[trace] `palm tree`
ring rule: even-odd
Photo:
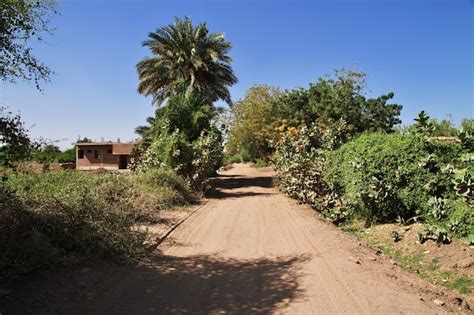
[[[137,64],[139,80],[138,92],[147,96],[153,96],[153,103],[159,106],[166,98],[179,93],[184,93],[188,96],[192,93],[197,93],[203,96],[211,102],[221,99],[231,105],[231,99],[228,87],[238,82],[231,67],[232,59],[228,54],[231,49],[231,43],[225,40],[223,33],[209,33],[205,22],[194,27],[190,18],[187,17],[183,20],[176,18],[174,24],[163,27],[149,34],[150,39],[143,42],[143,46],[148,47],[154,55],[146,58]]]
[[[141,125],[135,128],[135,133],[139,135],[142,139],[147,140],[152,139],[155,132],[156,121],[155,117],[148,117],[146,120],[147,125]]]

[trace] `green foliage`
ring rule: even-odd
[[[395,104],[386,104],[395,95],[391,93],[372,99],[368,99],[364,96],[365,82],[365,73],[342,69],[335,71],[335,77],[320,78],[317,83],[311,84],[307,90],[300,88],[286,93],[272,110],[276,116],[282,119],[288,119],[292,125],[303,123],[308,126],[314,122],[321,126],[327,126],[328,122],[342,120],[347,123],[347,128],[353,133],[359,133],[365,131],[393,131],[394,126],[400,123],[399,117],[402,106]]]
[[[401,134],[367,133],[344,145],[339,149],[329,153],[325,164],[324,179],[330,188],[331,192],[340,197],[342,205],[349,208],[355,216],[365,219],[367,224],[397,220],[401,222],[422,221],[429,223],[431,227],[419,239],[433,239],[442,243],[449,242],[451,236],[465,237],[474,232],[474,221],[472,207],[472,186],[469,181],[472,170],[472,163],[459,144],[427,140],[420,135],[411,133]]]
[[[430,121],[432,128],[431,136],[456,136],[458,130],[454,127],[453,121],[449,118],[447,119],[443,119],[439,121],[438,120],[433,118]]]
[[[120,206],[116,204],[111,204],[100,188],[104,182],[104,178],[71,172],[60,173],[34,174],[10,177],[2,193],[2,209],[0,225],[3,231],[0,244],[2,253],[1,268],[2,273],[7,273],[15,269],[23,273],[38,265],[43,265],[58,259],[67,254],[72,254],[88,257],[126,257],[139,253],[142,239],[138,233],[132,231],[133,218],[120,211]]]
[[[55,14],[56,1],[48,0],[2,0],[0,3],[1,20],[0,18],[0,76],[2,80],[15,83],[17,79],[33,81],[39,90],[39,81],[47,81],[52,73],[50,69],[39,61],[32,53],[32,48],[29,44],[30,41],[42,42],[44,33],[50,33],[51,29],[48,25],[53,14]]]
[[[394,241],[394,242],[398,242],[402,240],[403,239],[403,235],[396,231],[392,231],[390,235],[391,237]]]
[[[446,229],[441,227],[429,226],[427,226],[424,231],[418,234],[420,243],[424,243],[426,240],[431,239],[435,241],[439,244],[448,244],[452,241],[451,240]]]
[[[51,148],[45,148],[41,150],[34,151],[31,156],[33,160],[39,163],[46,165],[55,162],[63,163],[74,162],[76,161],[76,152],[75,148],[68,149],[64,151],[60,151],[58,147],[57,150],[51,150]]]
[[[359,72],[342,70],[335,71],[335,76],[322,78],[307,88],[301,88],[282,92],[275,88],[262,85],[258,85],[251,88],[242,100],[238,101],[233,111],[234,115],[234,121],[229,142],[227,146],[229,157],[245,149],[251,154],[254,160],[258,158],[268,160],[275,150],[269,143],[277,141],[291,128],[309,127],[315,125],[322,130],[332,132],[334,122],[344,121],[346,138],[367,131],[381,131],[392,132],[400,122],[399,116],[402,106],[388,103],[395,95],[391,93],[374,98],[365,98],[365,73]],[[341,138],[342,142],[346,141]]]
[[[176,131],[169,135],[165,133],[151,144],[146,150],[137,163],[137,169],[141,171],[151,170],[155,168],[172,169],[185,178],[191,185],[195,189],[200,190],[205,189],[208,178],[214,175],[223,162],[222,138],[217,129],[207,133],[203,132],[201,136],[193,142],[189,143],[185,135]]]
[[[458,139],[458,141],[464,149],[471,151],[471,152],[474,151],[474,120],[470,120],[470,122],[467,120],[463,120],[463,122],[461,126],[461,128],[457,133],[456,135]]]
[[[433,130],[433,128],[430,122],[430,116],[423,110],[418,113],[418,117],[414,119],[417,122],[414,126],[417,131],[423,134],[430,134]]]
[[[415,136],[395,134],[372,133],[365,134],[344,145],[339,149],[328,154],[328,158],[326,162],[325,180],[331,188],[343,199],[343,203],[352,209],[356,215],[366,219],[368,224],[383,220],[393,220],[398,217],[405,218],[410,218],[425,210],[428,193],[423,187],[429,177],[428,171],[418,166],[416,162],[421,156],[424,143],[421,138]]]
[[[474,245],[474,234],[470,234],[468,237],[468,241],[471,246]]]
[[[192,167],[192,171],[190,175],[190,181],[193,188],[199,190],[206,190],[209,178],[216,174],[217,170],[223,165],[223,156],[222,139],[220,133],[216,130],[206,134],[203,133],[192,145],[193,152]]]
[[[290,196],[302,202],[315,206],[326,191],[322,178],[322,174],[323,160],[321,156],[322,136],[318,128],[314,127],[309,128],[305,126],[298,130],[292,129],[279,141],[275,145],[277,151],[278,157],[273,165],[277,171],[279,179],[285,193]]]
[[[61,154],[58,158],[58,162],[61,163],[75,162],[76,160],[76,149],[74,148],[69,148],[71,149],[67,149],[61,152]]]
[[[218,114],[218,110],[213,106],[203,101],[201,96],[194,94],[190,96],[179,94],[171,97],[165,106],[157,109],[155,117],[148,119],[149,126],[141,126],[136,129],[142,135],[143,141],[137,150],[140,152],[138,160],[134,160],[132,167],[137,170],[149,170],[155,168],[172,169],[187,180],[193,189],[204,190],[207,186],[208,178],[214,175],[223,162],[222,134],[212,123]]]
[[[333,222],[338,223],[342,222],[349,217],[350,211],[341,205],[340,201],[335,194],[330,193],[329,188],[323,180],[324,165],[325,157],[327,150],[336,148],[348,139],[345,121],[341,120],[336,122],[332,122],[329,128],[322,131],[314,125],[309,128],[305,126],[299,129],[293,128],[289,128],[286,134],[279,140],[274,143],[276,150],[276,156],[274,166],[276,170],[281,184],[286,194],[302,202],[307,203],[316,208],[324,211],[325,215],[330,218]]]
[[[152,170],[144,173],[124,175],[111,174],[95,175],[87,173],[66,171],[45,173],[12,173],[0,188],[0,228],[2,232],[0,236],[0,276],[10,275],[29,271],[40,266],[66,261],[99,258],[127,258],[139,255],[143,252],[145,234],[133,227],[138,222],[155,222],[159,217],[159,211],[175,206],[185,204],[189,198],[189,191],[183,180],[172,171]]]
[[[120,194],[114,193],[117,189],[119,185],[110,186],[109,195],[117,195],[116,203],[124,204],[129,204],[125,211],[139,221],[149,222],[153,223],[159,221],[161,211],[175,207],[186,205],[191,198],[189,187],[182,177],[178,175],[172,170],[160,169],[151,169],[150,171],[133,174],[129,176],[124,176],[120,182],[123,186],[123,190],[119,189]]]
[[[251,162],[253,158],[253,155],[247,147],[245,147],[240,150],[240,162],[245,163]]]
[[[147,119],[147,125],[140,126],[136,128],[136,132],[141,136],[144,142],[148,145],[154,140],[159,137],[164,133],[169,134],[178,130],[183,133],[190,142],[196,140],[204,130],[209,130],[212,126],[212,120],[219,114],[215,107],[204,101],[203,97],[198,95],[192,95],[188,97],[183,94],[179,94],[170,98],[165,105],[157,109],[154,116]]]
[[[193,154],[192,148],[185,135],[177,130],[170,134],[163,132],[145,151],[137,163],[137,169],[143,171],[149,170],[153,168],[169,168],[175,170],[178,174],[183,175],[189,174],[190,172]]]
[[[149,48],[154,56],[146,58],[137,64],[139,80],[138,92],[146,96],[152,96],[155,104],[159,105],[167,98],[174,95],[184,93],[189,96],[193,93],[198,92],[205,96],[207,101],[211,102],[221,99],[230,104],[231,100],[228,87],[235,84],[237,80],[230,65],[232,61],[231,57],[228,55],[231,49],[231,43],[225,40],[223,33],[210,33],[205,23],[194,26],[190,18],[187,17],[183,20],[176,18],[173,24],[159,28],[156,32],[150,32],[148,40],[144,41],[142,45]]]
[[[471,173],[466,169],[467,170],[464,170],[462,175],[458,177],[453,180],[454,185],[454,189],[458,195],[459,195],[466,199],[466,201],[471,202],[473,201],[473,196],[474,184]]]
[[[264,85],[255,85],[248,90],[243,98],[236,102],[232,110],[234,120],[230,132],[229,142],[226,149],[229,156],[237,154],[244,156],[249,153],[251,158],[245,160],[253,160],[266,158],[273,152],[269,142],[276,137],[276,131],[273,129],[274,119],[271,111],[273,103],[278,101],[281,93],[278,89]]]
[[[30,140],[28,133],[19,115],[13,116],[11,112],[7,112],[6,108],[0,107],[0,165],[3,167],[12,167],[18,161],[24,160],[30,156],[32,150],[36,148],[37,144]]]

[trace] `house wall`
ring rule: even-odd
[[[102,168],[109,170],[118,170],[118,160],[117,156],[112,154],[112,145],[86,145],[82,146],[77,144],[76,149],[76,169],[81,170],[92,170]],[[95,159],[95,150],[101,151],[100,159]],[[79,159],[79,150],[84,150],[84,159]]]

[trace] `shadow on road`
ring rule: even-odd
[[[22,292],[35,292],[36,303],[31,300],[33,296],[16,297],[18,301],[3,311],[15,313],[32,311],[42,313],[54,312],[75,314],[82,313],[135,314],[154,312],[162,314],[177,313],[194,313],[205,314],[225,312],[247,314],[251,313],[272,314],[277,307],[302,298],[302,291],[299,287],[300,264],[308,259],[308,257],[281,257],[270,259],[239,260],[220,257],[217,255],[183,257],[155,256],[144,265],[136,266],[103,266],[101,271],[94,270],[86,273],[82,271],[68,272],[67,279],[61,279],[56,272],[55,281],[49,281],[47,288],[41,287],[41,283],[36,283],[37,287],[30,287]],[[58,287],[62,287],[61,292],[56,291]]]
[[[273,195],[274,193],[259,192],[249,191],[237,191],[233,192],[232,190],[235,190],[243,188],[253,188],[258,187],[265,188],[269,188],[273,187],[273,178],[270,176],[250,177],[230,175],[221,175],[211,180],[211,190],[206,193],[206,197],[213,199],[217,199],[234,198],[254,196],[263,195]]]

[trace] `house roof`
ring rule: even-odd
[[[123,143],[115,142],[78,142],[73,144],[76,146],[112,146],[112,154],[117,155],[130,155],[133,148],[138,142]]]

